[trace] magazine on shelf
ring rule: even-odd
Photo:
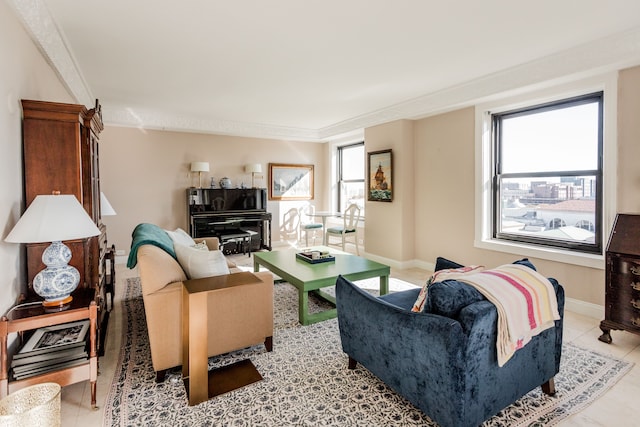
[[[49,348],[45,348],[28,352],[18,353],[13,356],[13,360],[18,360],[35,356],[39,355],[46,354],[56,351],[60,351],[72,349],[85,348],[87,342],[81,342],[77,343],[73,343],[65,345],[57,346],[53,349]]]
[[[13,369],[14,375],[21,375],[30,372],[36,372],[51,369],[57,369],[56,367],[75,360],[81,359],[86,360],[87,358],[87,354],[78,354],[76,355],[61,359],[43,361],[17,367]]]
[[[19,358],[14,357],[11,363],[11,367],[14,368],[20,367],[26,365],[43,362],[54,363],[60,359],[67,359],[75,357],[82,354],[87,355],[86,346],[83,345],[68,348],[58,349],[55,351],[51,351],[44,353],[32,355],[28,355],[31,353],[24,353],[27,355]]]
[[[14,371],[13,375],[16,380],[19,380],[42,374],[49,372],[71,367],[87,363],[88,359],[86,357],[82,357],[77,359],[71,360],[65,362],[34,369],[25,372],[21,371],[18,374]]]
[[[90,322],[88,319],[79,321],[56,325],[37,329],[14,358],[25,354],[32,355],[45,353],[57,350],[71,346],[79,346],[84,345]]]

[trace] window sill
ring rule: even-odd
[[[605,266],[605,259],[603,255],[580,253],[554,248],[544,248],[511,242],[489,239],[475,241],[474,246],[478,248],[513,254],[563,263],[604,270]]]

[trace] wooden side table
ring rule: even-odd
[[[222,394],[251,383],[261,380],[261,376],[249,360],[245,360],[214,370],[208,371],[208,293],[219,289],[262,282],[260,278],[249,272],[237,273],[184,281],[182,307],[182,327],[183,353],[182,374],[189,400],[190,406],[206,401],[211,397]]]
[[[98,308],[96,291],[92,288],[78,288],[73,294],[73,300],[60,311],[47,312],[42,305],[30,305],[14,309],[0,319],[0,398],[25,387],[45,382],[54,382],[62,386],[73,384],[82,381],[89,380],[91,385],[91,407],[96,409],[96,391],[98,366],[97,343],[97,328]],[[9,376],[10,361],[7,352],[7,338],[9,333],[19,333],[45,327],[84,319],[90,319],[89,334],[90,345],[89,356],[86,363],[38,375],[21,380],[10,381]],[[36,299],[27,299],[18,306],[25,303],[34,302]]]

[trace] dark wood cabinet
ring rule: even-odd
[[[28,100],[22,100],[23,120],[24,182],[26,208],[30,205],[37,195],[48,194],[58,191],[62,194],[74,194],[101,231],[100,235],[86,239],[82,239],[64,242],[72,251],[72,258],[69,264],[77,268],[80,274],[79,289],[94,288],[98,294],[99,328],[105,331],[108,313],[105,307],[105,281],[106,277],[104,257],[107,249],[106,227],[102,222],[100,211],[99,135],[103,128],[100,105],[97,101],[95,107],[90,109],[82,105]],[[41,259],[42,253],[49,243],[27,245],[27,278],[30,293],[34,276],[45,267]]]
[[[602,334],[598,340],[608,343],[612,342],[610,330],[625,330],[633,333],[640,334],[640,215],[624,214],[618,214],[606,249],[606,271],[605,318],[600,324]]]

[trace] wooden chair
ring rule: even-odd
[[[299,208],[300,224],[300,240],[302,240],[302,235],[304,232],[305,241],[305,245],[309,247],[309,234],[313,232],[313,244],[315,244],[316,235],[318,231],[324,232],[322,223],[317,223],[313,221],[313,215],[315,212],[315,206],[309,204],[305,204]]]
[[[300,217],[299,212],[297,208],[291,208],[283,215],[282,222],[280,228],[280,234],[282,239],[287,241],[293,239],[297,242],[299,237]]]
[[[343,215],[343,226],[329,227],[326,230],[326,242],[327,246],[331,246],[331,237],[339,237],[341,240],[341,245],[343,252],[345,249],[345,245],[348,238],[353,238],[353,243],[355,246],[357,255],[359,255],[358,236],[358,222],[360,218],[360,207],[356,204],[350,204],[345,211]],[[335,242],[333,246],[338,246]]]

